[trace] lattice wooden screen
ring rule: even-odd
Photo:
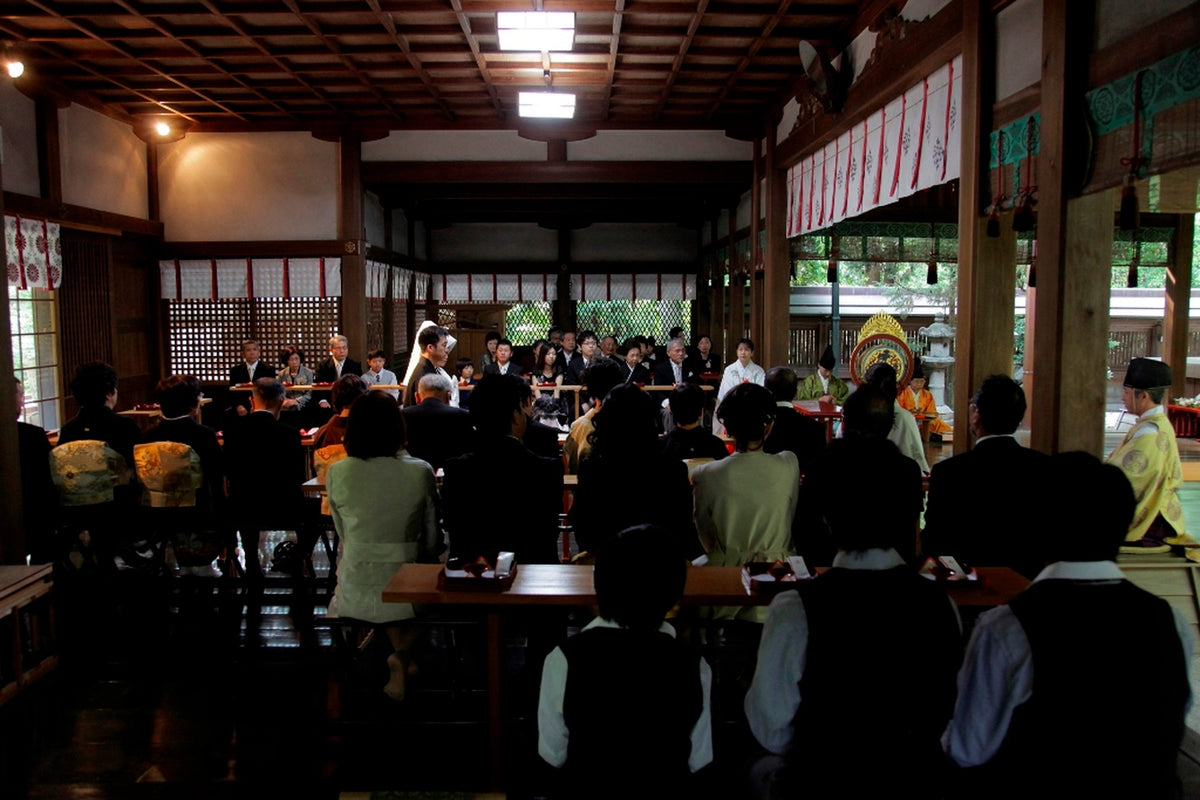
[[[380,298],[373,298],[367,297],[366,302],[367,341],[362,344],[362,352],[365,358],[365,353],[371,350],[385,347],[384,324],[384,300]]]
[[[203,382],[226,382],[231,367],[240,357],[240,343],[247,339],[258,339],[262,348],[262,357],[267,363],[276,364],[281,348],[294,343],[304,352],[306,363],[312,368],[327,354],[329,337],[340,329],[340,298],[237,298],[217,300],[174,300],[167,303],[170,371],[174,374],[194,374]],[[365,344],[351,342],[351,355],[360,359]]]

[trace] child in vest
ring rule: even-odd
[[[640,796],[686,796],[690,775],[713,760],[709,700],[712,671],[704,660],[675,638],[674,629],[663,620],[682,595],[688,567],[666,532],[655,526],[638,526],[621,531],[598,555],[593,578],[601,616],[549,654],[544,664],[538,709],[539,755],[552,766],[563,768],[563,795],[573,797],[613,797],[625,792]]]

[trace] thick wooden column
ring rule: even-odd
[[[1172,368],[1173,384],[1169,397],[1180,397],[1186,394],[1185,386],[1187,363],[1193,239],[1195,224],[1194,215],[1182,214],[1177,216],[1176,230],[1172,245],[1172,262],[1166,273],[1166,300],[1163,343],[1163,358]]]
[[[1047,453],[1081,449],[1102,456],[1114,199],[1109,190],[1071,200],[1072,183],[1078,180],[1071,161],[1079,156],[1079,147],[1070,132],[1076,124],[1086,83],[1089,39],[1078,35],[1078,31],[1092,29],[1094,4],[1085,0],[1044,0],[1042,59],[1038,229],[1039,252],[1034,363],[1037,382],[1031,400],[1030,426],[1032,446]]]
[[[766,235],[765,268],[763,279],[763,329],[760,364],[766,368],[789,364],[790,310],[790,252],[786,232],[787,197],[786,192],[786,173],[776,162],[775,122],[768,126],[765,152],[766,208],[765,231]]]
[[[348,337],[351,356],[361,360],[368,346],[365,268],[365,233],[363,225],[363,191],[361,177],[361,143],[357,138],[344,136],[338,140],[339,171],[338,237],[344,247],[341,259],[342,283],[342,334]]]
[[[566,330],[577,331],[577,317],[575,305],[570,296],[571,282],[570,264],[571,260],[571,229],[566,227],[557,229],[558,255],[558,272],[556,278],[556,300],[551,303],[551,323]]]
[[[0,472],[5,477],[0,482],[0,564],[24,564],[25,547],[23,528],[22,490],[16,421],[18,410],[16,406],[15,386],[12,382],[13,368],[9,302],[5,301],[0,309]],[[0,219],[3,215],[3,192],[0,190]]]
[[[761,201],[763,176],[762,159],[762,138],[755,135],[752,145],[752,177],[750,197],[751,220],[749,233],[750,237],[750,262],[748,266],[749,282],[749,334],[759,348],[763,348],[763,298],[761,290],[761,278],[758,272],[758,265],[763,256],[760,246],[760,239],[762,207]],[[763,354],[759,353],[760,359]]]
[[[994,19],[987,0],[965,0],[963,8],[963,72],[961,133],[962,137],[958,221],[958,292],[953,406],[955,414],[954,453],[966,452],[972,445],[969,427],[969,400],[982,378],[994,372],[1009,372],[1012,368],[1000,362],[1001,336],[1011,357],[1011,324],[1006,332],[988,321],[1001,290],[998,284],[1004,273],[999,252],[993,252],[985,236],[983,211],[989,196],[988,160],[994,73]],[[1008,315],[1011,323],[1014,280],[1008,280]]]
[[[46,96],[36,99],[35,106],[40,193],[43,198],[55,204],[61,204],[63,200],[62,185],[61,142],[57,100]],[[150,219],[158,219],[155,215]]]
[[[730,281],[728,289],[728,320],[726,328],[726,339],[724,347],[724,363],[727,364],[736,358],[736,345],[738,340],[745,336],[745,299],[744,289],[745,285],[744,274],[737,263],[736,246],[736,204],[729,209],[728,249],[730,262]]]

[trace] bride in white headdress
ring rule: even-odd
[[[412,350],[405,374],[404,383],[406,387],[419,380],[420,376],[416,373],[424,354],[419,346],[415,346]],[[459,407],[459,391],[457,378],[452,376],[442,367],[435,367],[438,373],[444,375],[449,379],[451,387],[450,406]],[[419,342],[421,332],[432,327],[436,327],[436,323],[429,320],[424,320],[417,330],[415,340]],[[457,343],[456,338],[447,333],[447,352],[451,352]]]

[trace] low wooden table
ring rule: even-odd
[[[837,405],[829,403],[824,403],[818,400],[798,400],[793,402],[793,406],[797,411],[826,425],[827,442],[833,440],[833,425],[835,421],[841,419],[843,413]]]
[[[487,615],[490,776],[492,787],[502,786],[501,763],[501,708],[500,701],[501,653],[500,616],[504,609],[517,606],[587,606],[596,604],[592,565],[520,565],[512,587],[505,591],[438,590],[437,580],[441,564],[405,564],[399,568],[382,592],[383,602],[394,602],[483,607]],[[743,586],[740,567],[690,567],[681,605],[757,606],[770,604],[772,596],[752,594]],[[963,608],[988,608],[1005,603],[1029,585],[1029,580],[1008,568],[979,568],[980,580],[945,583],[948,594]]]
[[[0,635],[7,637],[12,644],[11,660],[2,671],[5,678],[0,683],[0,704],[4,703],[56,667],[58,659],[56,654],[54,609],[51,598],[53,586],[51,564],[27,566],[0,566]],[[29,626],[24,625],[21,618],[24,612],[30,613]]]

